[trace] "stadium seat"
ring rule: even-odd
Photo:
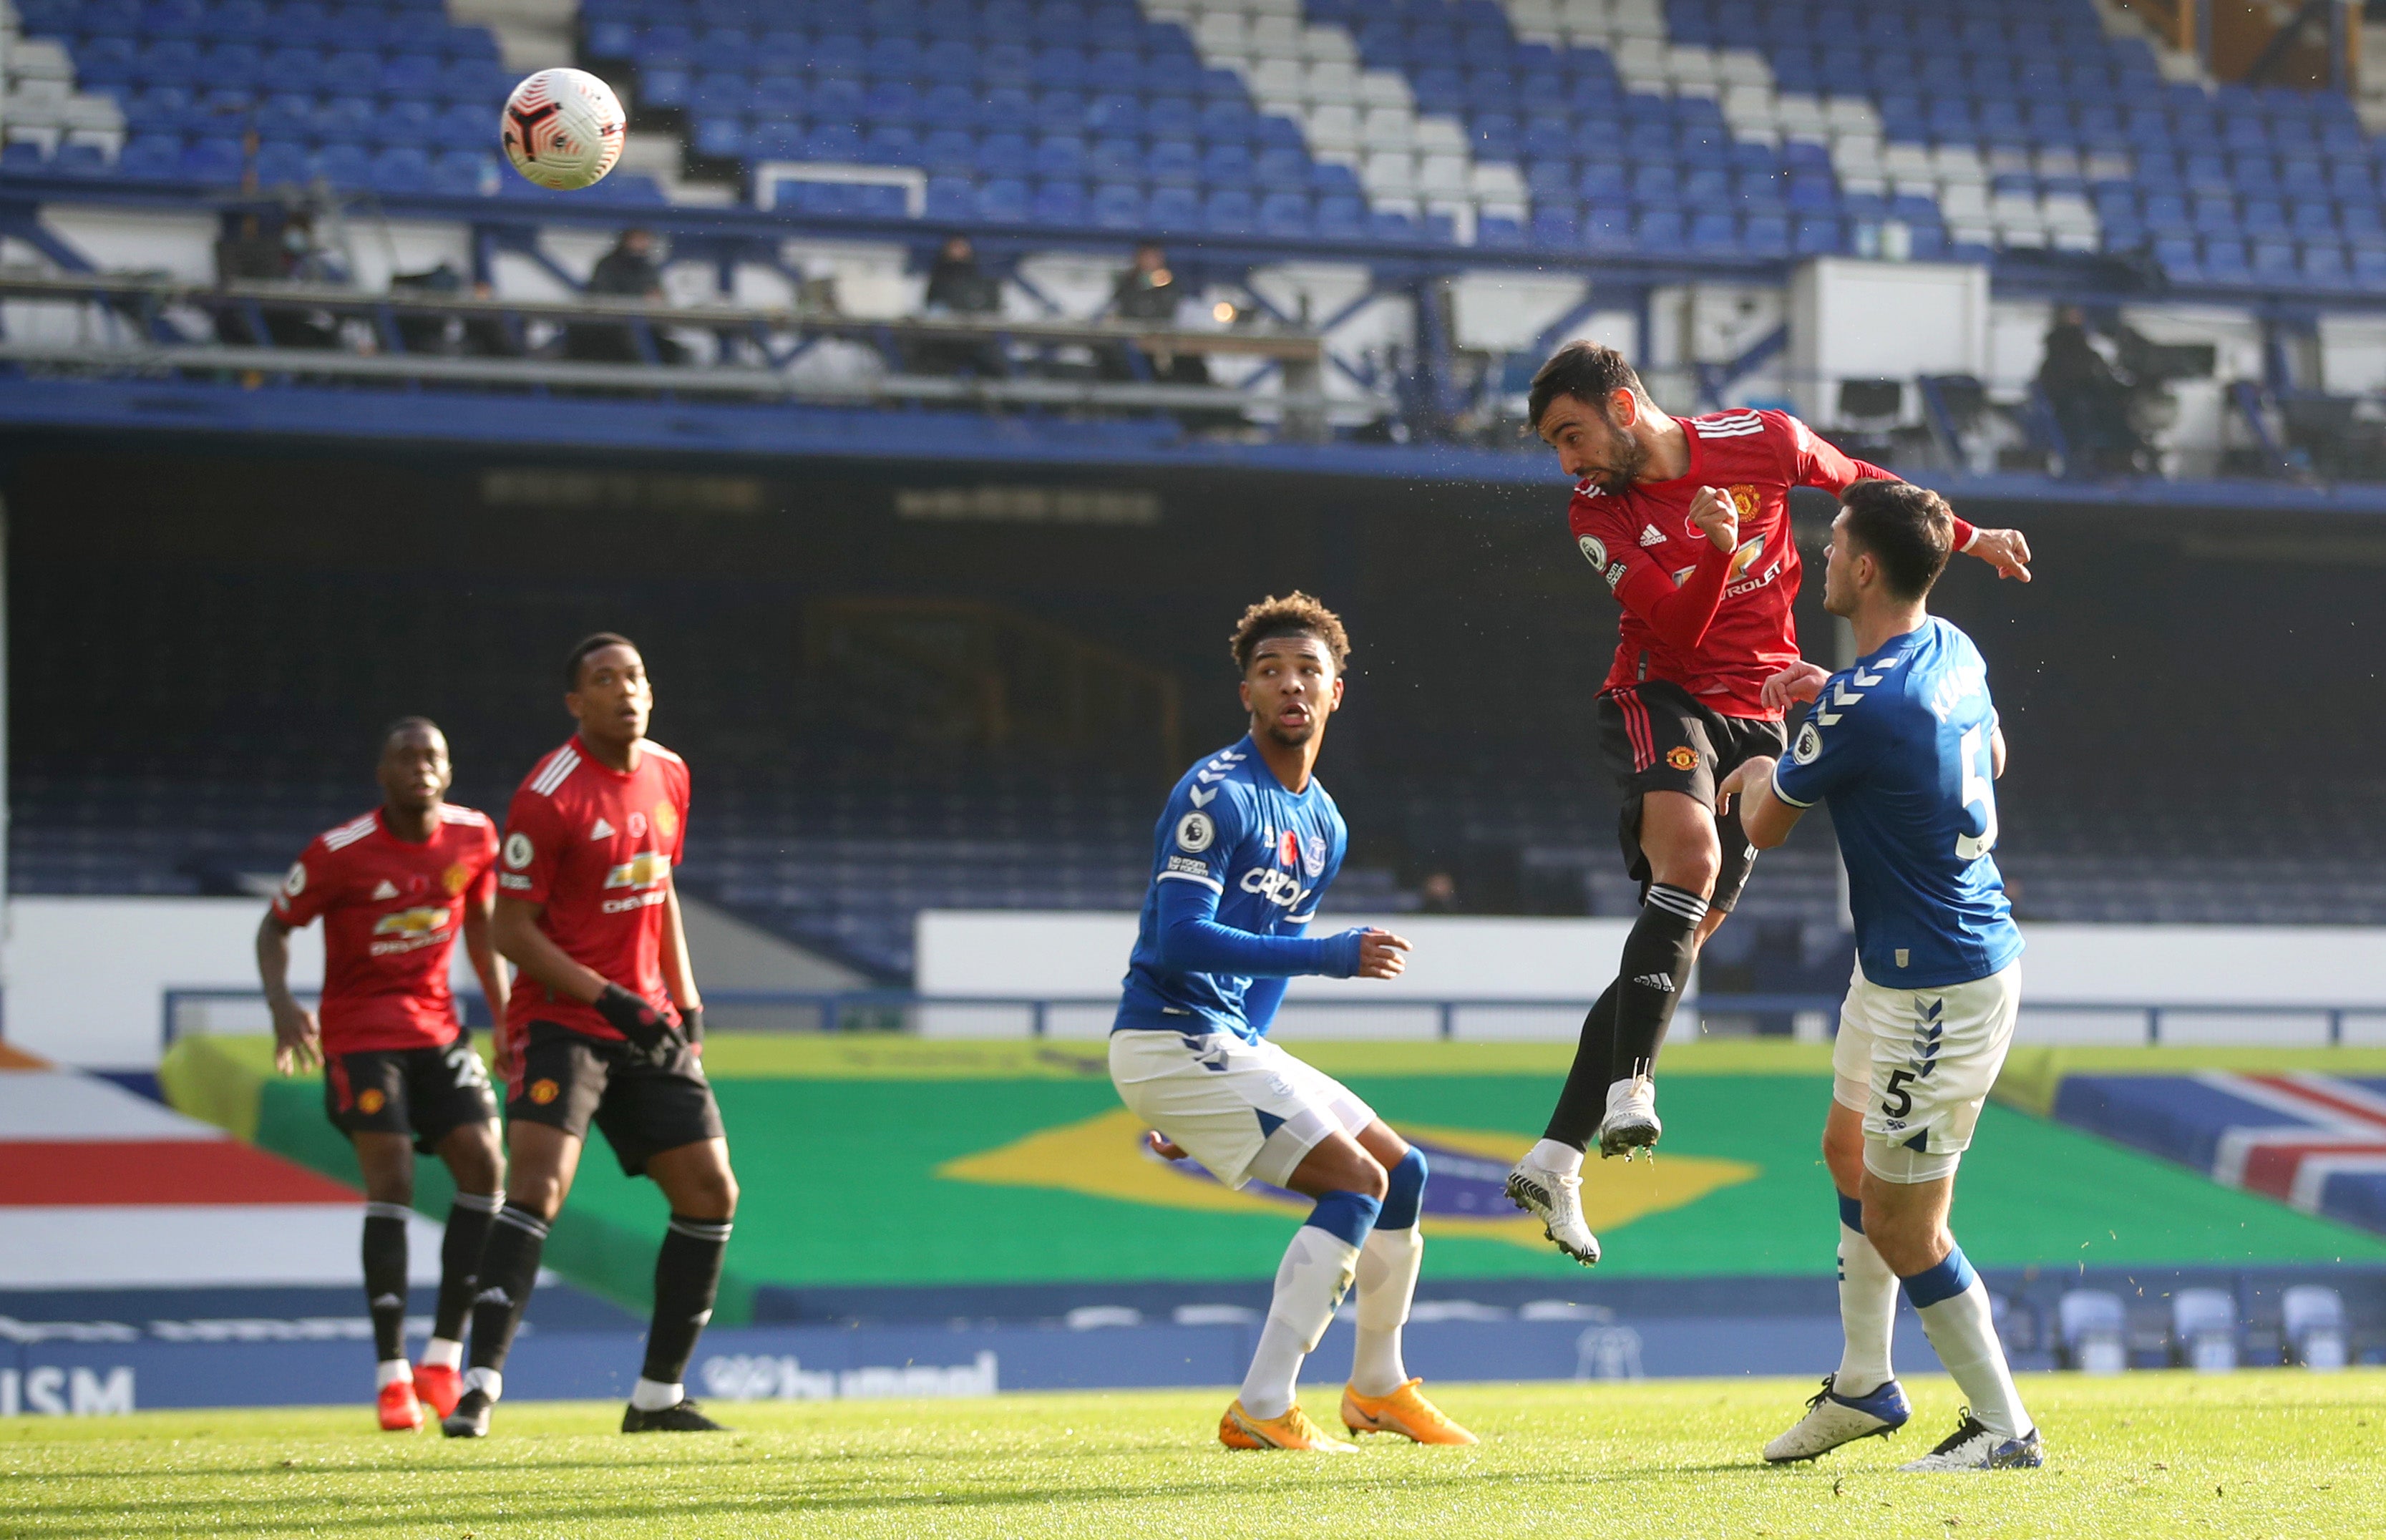
[[[2091,1374],[2122,1373],[2128,1367],[2126,1315],[2120,1296],[2104,1290],[2078,1289],[2065,1293],[2058,1305],[2059,1350],[2066,1366]]]
[[[429,159],[420,148],[401,145],[386,149],[374,158],[370,170],[370,184],[379,194],[417,194],[431,191],[431,167]]]
[[[2229,1371],[2239,1366],[2238,1322],[2234,1300],[2226,1291],[2211,1288],[2187,1288],[2177,1291],[2172,1299],[2172,1335],[2174,1361],[2202,1372]]]
[[[1092,223],[1101,228],[1111,230],[1134,230],[1141,228],[1145,220],[1144,198],[1140,189],[1131,182],[1104,182],[1096,187],[1090,207]]]
[[[2344,1368],[2349,1361],[2346,1311],[2342,1295],[2331,1286],[2305,1283],[2288,1286],[2281,1299],[2281,1334],[2289,1361],[2316,1371],[2331,1371]]]

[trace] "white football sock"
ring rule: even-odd
[[[376,1367],[376,1391],[383,1389],[394,1383],[412,1383],[412,1374],[408,1363],[403,1358],[379,1362]]]
[[[1959,1294],[1917,1310],[1927,1334],[1941,1363],[1964,1393],[1973,1417],[2001,1437],[2016,1438],[2031,1429],[1994,1329],[1990,1298],[1984,1283],[1975,1277],[1969,1287]]]
[[[1834,1392],[1851,1397],[1870,1394],[1892,1378],[1891,1343],[1900,1281],[1865,1234],[1840,1224],[1839,1299],[1844,1336],[1843,1354],[1835,1374]]]
[[[437,1367],[454,1370],[461,1368],[463,1346],[460,1342],[433,1336],[428,1339],[421,1362],[426,1368]]]
[[[684,1383],[662,1384],[641,1376],[635,1383],[630,1400],[631,1406],[642,1411],[658,1411],[675,1406],[685,1397]]]
[[[1409,1381],[1401,1352],[1401,1331],[1409,1317],[1425,1246],[1418,1226],[1394,1230],[1375,1229],[1370,1233],[1356,1264],[1356,1346],[1350,1385],[1362,1396],[1385,1396]]]
[[[501,1399],[503,1389],[503,1376],[500,1371],[484,1367],[476,1367],[465,1371],[462,1383],[467,1393],[475,1390],[484,1393],[492,1402]]]
[[[1537,1142],[1526,1158],[1527,1163],[1563,1175],[1578,1175],[1585,1158],[1585,1152],[1563,1143],[1544,1138]]]
[[[1316,1346],[1352,1279],[1361,1250],[1318,1226],[1304,1224],[1297,1231],[1278,1269],[1268,1316],[1239,1396],[1245,1411],[1262,1420],[1283,1416],[1295,1404],[1298,1375],[1303,1359]]]

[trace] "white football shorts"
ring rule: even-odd
[[[1884,1181],[1915,1184],[1951,1176],[1973,1136],[1983,1105],[2006,1058],[2017,1015],[2020,978],[2018,962],[1985,978],[1936,989],[1891,989],[1873,984],[1856,969],[1846,996],[1833,1055],[1835,1100],[1864,1117],[1866,1169]]]
[[[1183,1032],[1129,1029],[1112,1033],[1108,1052],[1113,1083],[1126,1106],[1232,1189],[1255,1179],[1282,1187],[1310,1150],[1337,1129],[1355,1135],[1376,1118],[1371,1108],[1340,1083],[1266,1040],[1252,1044],[1231,1033],[1196,1030]]]

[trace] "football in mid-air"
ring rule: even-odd
[[[577,69],[553,68],[530,74],[514,88],[504,107],[501,133],[505,153],[521,176],[539,186],[562,191],[583,189],[599,181],[615,166],[624,144],[624,113],[613,91],[600,78]]]

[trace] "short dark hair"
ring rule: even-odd
[[[383,753],[392,742],[402,733],[421,730],[426,730],[444,738],[445,734],[435,722],[427,717],[417,715],[408,715],[395,720],[385,727],[381,739]]]
[[[1618,350],[1583,339],[1565,343],[1540,366],[1532,380],[1528,400],[1528,423],[1537,431],[1549,407],[1560,395],[1573,395],[1606,416],[1609,399],[1616,389],[1628,390],[1646,400],[1647,394],[1636,370]]]
[[[608,646],[623,645],[637,651],[636,645],[622,634],[610,632],[599,632],[584,638],[571,649],[565,662],[564,676],[567,689],[575,691],[579,688],[581,667],[586,657]]]
[[[1247,607],[1232,633],[1230,644],[1238,673],[1247,673],[1257,646],[1267,640],[1290,636],[1308,636],[1315,639],[1326,649],[1337,675],[1343,671],[1350,652],[1350,643],[1341,619],[1314,597],[1297,590],[1281,597],[1271,595]]]
[[[1873,557],[1890,591],[1900,598],[1917,601],[1927,595],[1947,565],[1953,552],[1953,515],[1943,498],[1931,490],[1903,482],[1869,478],[1851,484],[1841,495],[1851,547]]]

